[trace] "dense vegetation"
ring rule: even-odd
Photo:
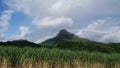
[[[14,40],[14,41],[0,42],[0,46],[12,46],[23,47],[27,47],[25,46],[30,47],[36,48],[40,47],[53,48],[66,49],[64,50],[68,49],[66,50],[79,51],[83,51],[84,50],[85,51],[94,52],[109,53],[120,53],[120,44],[118,43],[113,43],[107,44],[95,42],[87,42],[89,43],[79,41],[69,40],[65,40],[55,44],[43,45],[42,44],[40,45],[36,44],[32,42],[30,42],[26,40]]]
[[[5,68],[9,67],[14,68],[14,67],[21,68],[78,68],[82,67],[85,68],[85,67],[89,68],[93,68],[95,66],[99,66],[96,68],[117,68],[117,66],[120,66],[120,54],[115,53],[113,54],[108,54],[96,52],[92,52],[92,53],[84,51],[77,51],[63,50],[55,48],[54,49],[42,48],[36,48],[26,47],[22,48],[13,46],[7,46],[3,47],[5,46],[0,46],[0,62],[1,66],[0,68]],[[64,67],[59,67],[62,66]]]
[[[14,41],[1,42],[0,41],[0,46],[11,46],[24,47],[26,46],[31,47],[39,47],[41,46],[37,44],[26,40],[12,40]]]

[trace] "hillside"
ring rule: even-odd
[[[78,41],[85,42],[89,42],[91,41],[83,38],[80,38],[72,33],[71,33],[66,30],[62,29],[63,30],[60,30],[58,34],[53,38],[47,40],[40,44],[47,45],[54,45],[64,41]]]
[[[40,45],[36,44],[36,43],[25,40],[12,40],[14,41],[1,42],[0,43],[1,46],[12,46],[23,47],[27,46],[28,47],[40,47]]]
[[[86,50],[84,51],[94,52],[95,51],[107,53],[116,52],[116,50],[107,44],[102,43],[88,40],[88,39],[81,38],[77,36],[72,33],[68,32],[69,31],[62,29],[64,30],[60,30],[60,32],[53,38],[47,40],[40,44],[42,45],[42,46],[50,48],[54,48],[67,49],[75,51],[79,51]]]

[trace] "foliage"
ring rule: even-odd
[[[116,52],[115,49],[108,46],[106,44],[94,42],[84,43],[86,42],[72,41],[64,41],[60,43],[57,43],[59,44],[55,47],[63,49],[68,49],[72,50],[77,51],[85,50],[91,52],[95,51],[99,52],[108,53]]]
[[[72,62],[76,60],[78,62],[96,63],[107,64],[113,63],[112,64],[120,63],[120,54],[115,53],[117,54],[111,53],[113,54],[108,54],[96,52],[92,52],[92,53],[85,51],[77,51],[63,50],[55,48],[54,49],[42,48],[36,48],[26,47],[22,48],[10,46],[6,47],[2,46],[0,46],[0,57],[1,63],[3,59],[6,59],[7,60],[15,66],[21,64],[22,64],[29,61],[36,62],[41,61],[56,62]]]
[[[25,46],[32,47],[39,47],[41,46],[37,44],[26,40],[12,40],[14,41],[1,42],[0,43],[1,46],[12,46],[25,47]]]

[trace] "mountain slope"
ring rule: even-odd
[[[91,41],[83,38],[80,38],[72,33],[71,33],[66,30],[62,29],[63,30],[59,30],[61,31],[53,38],[47,40],[42,43],[42,44],[47,45],[51,45],[58,44],[59,43],[67,40],[68,42],[68,40],[71,41],[80,41],[85,42],[89,42]]]
[[[79,51],[83,50],[91,52],[94,51],[102,52],[107,53],[115,52],[116,51],[112,48],[107,46],[109,45],[103,43],[87,40],[89,39],[80,38],[77,36],[63,29],[61,30],[60,31],[54,38],[52,38],[47,40],[40,44],[42,45],[42,46],[50,48],[54,48],[67,49],[77,51]]]
[[[23,47],[27,46],[28,47],[39,47],[41,46],[37,44],[26,40],[12,40],[14,41],[1,42],[0,41],[0,46],[12,46]]]

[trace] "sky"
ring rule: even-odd
[[[94,41],[107,43],[112,42],[120,42],[120,0],[0,0],[0,41],[4,41],[22,39],[26,39],[33,42],[38,43],[39,43],[49,38],[51,38],[55,36],[61,29],[65,29],[69,31],[82,38],[85,38]]]

